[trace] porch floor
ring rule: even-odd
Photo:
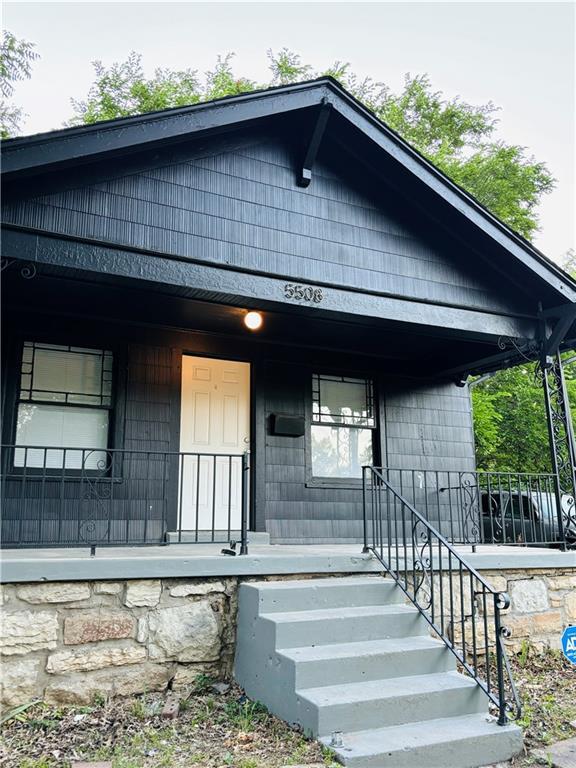
[[[93,558],[88,548],[34,549],[15,549],[2,551],[0,558],[0,581],[5,583],[45,581],[107,580],[157,578],[223,577],[315,573],[365,573],[382,571],[382,567],[374,557],[361,551],[361,544],[327,544],[291,545],[255,543],[249,546],[249,555],[233,557],[221,554],[222,544],[186,544],[145,547],[122,547],[98,548]],[[471,566],[481,570],[518,569],[576,568],[576,551],[564,552],[553,549],[488,545],[479,545],[473,554],[469,545],[456,548]]]

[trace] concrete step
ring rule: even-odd
[[[287,581],[283,582],[255,582],[244,586],[257,590],[259,595],[259,613],[265,613],[313,610],[327,608],[379,605],[405,602],[404,596],[391,579],[386,580],[379,576],[345,577]]]
[[[327,644],[411,636],[424,634],[427,623],[414,607],[397,604],[378,606],[360,606],[286,612],[276,612],[260,615],[259,619],[264,635],[275,637],[275,647],[279,649],[299,647],[306,645]]]
[[[334,749],[343,765],[356,768],[475,768],[505,761],[522,750],[522,730],[514,725],[498,726],[494,719],[483,713],[457,717],[443,718],[354,732],[343,732],[342,737],[342,747]],[[331,738],[327,736],[320,740],[330,746]]]
[[[509,759],[521,749],[522,733],[516,726],[499,727],[488,715],[488,701],[475,682],[456,671],[454,658],[444,644],[430,637],[428,624],[412,604],[406,605],[402,591],[390,580],[377,576],[352,577],[252,583],[240,585],[235,670],[236,678],[252,699],[263,702],[274,714],[329,743],[332,732],[343,731],[343,747],[335,749],[341,762],[356,768],[476,768]]]
[[[428,636],[408,636],[402,638],[382,639],[285,649],[278,649],[277,654],[281,663],[293,664],[293,680],[297,688],[309,688],[335,684],[447,671],[456,669],[456,660],[443,643]]]
[[[335,731],[357,731],[380,727],[384,723],[391,726],[441,717],[449,717],[486,711],[486,699],[479,687],[470,679],[457,672],[440,673],[400,677],[297,690],[298,705],[298,720],[305,730],[316,736],[325,736]]]

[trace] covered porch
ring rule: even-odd
[[[510,544],[563,548],[574,544],[574,503],[570,488],[571,429],[558,354],[542,369],[554,471],[547,474],[476,471],[467,374],[514,364],[523,354],[494,331],[504,331],[509,320],[501,317],[481,333],[471,329],[477,320],[458,314],[459,330],[437,326],[436,310],[420,324],[326,312],[303,301],[288,306],[263,300],[242,306],[198,300],[183,289],[142,286],[139,282],[39,264],[31,272],[17,260],[6,268],[3,283],[5,313],[5,377],[2,488],[3,548],[76,547],[98,550],[103,547],[189,545],[227,547],[246,555],[251,532],[267,535],[274,544],[362,544],[375,533],[366,482],[368,468],[373,468],[451,544]],[[256,305],[261,327],[248,329],[244,318]]]

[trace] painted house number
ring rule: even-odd
[[[284,294],[285,298],[300,301],[300,300],[308,302],[319,303],[323,300],[324,297],[322,288],[315,288],[312,286],[298,284],[288,283],[284,287]]]

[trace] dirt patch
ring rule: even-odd
[[[3,726],[3,743],[0,747],[0,767],[5,768],[67,768],[76,760],[110,760],[114,768],[274,768],[291,764],[336,766],[330,753],[271,715],[259,704],[249,701],[238,687],[212,686],[208,679],[200,678],[189,694],[181,694],[180,713],[173,719],[167,718],[166,695],[154,694],[109,702],[97,701],[90,707],[58,708],[37,704],[16,715]],[[530,751],[576,735],[576,700],[576,668],[568,663],[558,651],[538,653],[527,646],[510,660],[522,701],[523,713],[520,723],[525,731],[526,752],[510,763],[515,768],[526,768],[539,764]]]
[[[557,741],[576,736],[576,700],[574,694],[576,687],[576,667],[568,662],[559,651],[536,652],[527,644],[518,655],[511,658],[515,681],[522,701],[522,716],[519,724],[523,727],[526,753],[512,761],[513,768],[525,768],[539,764],[537,759],[530,754],[533,749],[543,748]]]
[[[68,768],[76,760],[109,760],[114,768],[209,768],[275,768],[289,764],[309,764],[334,765],[329,752],[271,715],[259,704],[249,701],[235,685],[224,693],[217,693],[208,682],[200,684],[188,696],[182,695],[179,715],[173,720],[161,715],[167,698],[159,693],[108,702],[95,702],[92,707],[54,708],[39,703],[7,722],[3,728],[3,742],[0,748],[0,767],[5,768]]]

